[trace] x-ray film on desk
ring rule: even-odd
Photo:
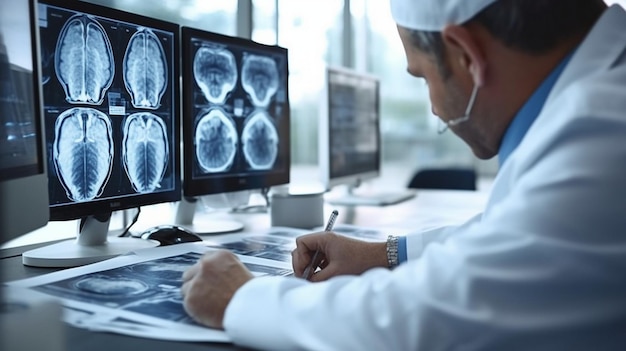
[[[223,331],[210,329],[197,324],[184,312],[180,290],[183,272],[192,265],[206,252],[213,249],[197,244],[181,244],[139,251],[102,262],[8,283],[9,286],[28,288],[43,294],[59,299],[65,307],[71,309],[67,314],[66,322],[78,327],[96,330],[105,330],[144,337],[183,341],[202,341],[229,342],[228,338]],[[244,265],[256,276],[270,275],[275,276],[288,275],[292,273],[291,264],[249,256],[239,256]]]

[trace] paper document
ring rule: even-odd
[[[5,283],[10,288],[18,289],[26,288],[40,295],[57,299],[63,306],[63,320],[74,326],[95,331],[111,332],[140,337],[177,341],[204,342],[231,342],[225,331],[207,328],[194,322],[184,311],[180,289],[183,272],[196,262],[208,250],[225,249],[234,253],[255,276],[292,276],[291,252],[296,247],[295,240],[299,236],[323,229],[306,230],[286,227],[272,227],[262,231],[237,233],[212,236],[202,242],[173,245],[146,249],[93,264],[64,270],[31,278]],[[377,241],[384,240],[391,231],[383,228],[374,229],[339,223],[333,230],[337,233],[362,239]]]
[[[112,332],[141,337],[178,341],[231,342],[224,331],[207,328],[196,323],[184,311],[180,290],[183,272],[197,261],[205,252],[216,249],[197,243],[189,243],[139,250],[132,254],[117,257],[101,262],[7,283],[7,287],[27,288],[58,299],[65,306],[63,317],[66,322],[75,326],[92,330]],[[243,255],[238,255],[244,265],[256,276],[280,276],[293,275],[291,263]]]
[[[236,254],[268,259],[289,263],[291,268],[291,253],[296,246],[295,239],[301,235],[312,233],[314,231],[287,227],[272,227],[265,231],[223,235],[214,237],[209,240],[205,240],[205,244],[212,247],[226,249]]]

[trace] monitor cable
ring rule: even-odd
[[[139,214],[140,216],[141,208],[139,207],[136,208],[137,211],[134,217],[129,225],[127,226],[126,227],[122,233],[117,236],[119,237],[126,237],[130,236],[129,232],[130,228],[138,221]]]

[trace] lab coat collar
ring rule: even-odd
[[[624,24],[626,23],[626,13],[622,7],[616,4],[611,6],[606,10],[580,45],[578,49],[572,58],[571,63],[565,69],[556,83],[549,95],[546,104],[550,103],[567,87],[574,81],[579,80],[595,72],[606,70],[612,66],[626,49],[626,32]]]
[[[547,99],[549,94],[560,75],[572,57],[574,50],[566,56],[539,86],[518,112],[507,129],[502,140],[499,151],[499,164],[502,166],[524,137],[531,126],[540,113]]]
[[[588,76],[611,68],[626,51],[626,12],[620,5],[612,5],[605,11],[582,42],[578,46],[552,88],[543,106],[548,106],[564,92],[573,82],[581,80]],[[556,118],[555,114],[546,115],[546,111],[542,108],[537,117],[518,144],[522,144],[527,135],[532,134],[532,130],[546,128],[546,123],[550,124],[551,119]],[[504,166],[504,159],[499,155],[500,166]],[[512,150],[506,159],[515,154]],[[565,115],[560,115],[564,118],[569,118]]]

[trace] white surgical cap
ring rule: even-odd
[[[441,31],[447,24],[461,24],[467,21],[473,17],[486,7],[498,0],[391,0],[391,10],[393,18],[399,26],[414,30],[427,31]]]

